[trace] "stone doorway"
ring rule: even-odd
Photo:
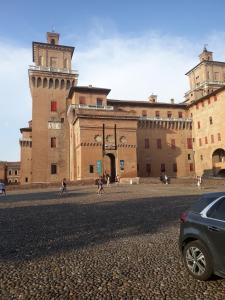
[[[115,156],[115,155],[111,153],[107,153],[105,156],[104,163],[105,174],[109,174],[110,176],[110,178],[111,182],[115,182],[116,173]]]

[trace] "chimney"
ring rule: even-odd
[[[148,98],[149,102],[152,103],[156,103],[157,101],[157,95],[151,94]]]
[[[173,103],[174,105],[174,98],[172,98],[170,100],[172,105]]]

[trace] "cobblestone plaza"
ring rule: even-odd
[[[68,193],[59,198],[57,188],[8,192],[6,197],[0,197],[0,225],[1,229],[0,242],[0,269],[0,300],[17,299],[150,299],[225,299],[225,280],[215,277],[210,282],[200,282],[193,279],[184,270],[178,248],[179,222],[179,215],[193,203],[201,193],[225,189],[222,185],[215,187],[206,186],[201,190],[197,190],[196,185],[173,184],[169,185],[149,184],[112,186],[105,189],[105,195],[96,195],[96,188],[92,186],[71,187]]]

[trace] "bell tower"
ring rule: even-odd
[[[202,52],[199,56],[200,62],[205,61],[213,61],[213,52],[207,50],[206,46],[205,44]]]
[[[29,82],[32,99],[32,164],[31,168],[32,174],[32,182],[54,182],[62,180],[62,178],[69,178],[69,127],[66,121],[67,102],[66,101],[68,93],[71,87],[77,85],[78,76],[78,72],[71,69],[71,63],[74,51],[74,47],[62,45],[60,43],[60,37],[59,33],[53,32],[47,32],[47,40],[45,43],[41,42],[32,42],[33,62],[35,64],[29,67]]]

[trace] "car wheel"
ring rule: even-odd
[[[199,280],[206,280],[210,278],[213,272],[213,265],[210,253],[209,252],[205,245],[201,242],[197,240],[189,243],[184,247],[183,256],[184,262],[187,269],[191,275],[195,278]]]

